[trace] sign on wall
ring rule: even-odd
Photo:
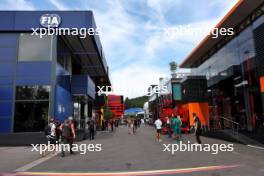
[[[61,23],[61,17],[59,15],[55,14],[43,14],[40,18],[40,24],[44,27],[48,27],[46,28],[51,27],[49,28],[58,27]]]

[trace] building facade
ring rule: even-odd
[[[264,0],[254,0],[250,1],[239,1],[235,6],[223,19],[216,27],[219,28],[234,28],[234,35],[230,36],[219,36],[218,38],[214,38],[210,35],[205,38],[189,55],[180,65],[183,68],[191,68],[192,75],[197,75],[206,76],[207,82],[207,90],[209,98],[210,118],[217,117],[222,117],[231,121],[238,123],[241,130],[252,131],[256,128],[256,116],[263,117],[264,78],[263,80],[264,70]]]
[[[124,115],[124,111],[125,109],[123,97],[122,95],[113,95],[109,94],[107,97],[108,103],[108,105],[110,109],[113,113],[114,115],[114,119],[118,119],[123,117]]]
[[[108,69],[100,40],[99,35],[84,35],[82,29],[96,29],[93,13],[89,11],[0,11],[0,133],[33,132],[38,132],[43,130],[50,118],[55,118],[61,122],[67,117],[72,116],[76,122],[79,129],[83,128],[88,117],[92,117],[96,96],[96,86],[101,85],[111,85],[108,75]],[[62,29],[76,30],[76,34],[62,35],[33,35],[34,30],[53,27],[54,23],[56,29],[64,28]]]

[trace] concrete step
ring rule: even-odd
[[[203,136],[211,138],[214,138],[230,142],[235,143],[242,143],[242,142],[238,140],[235,136],[233,136],[227,132],[224,132],[224,130],[217,130],[215,131],[208,131],[204,134],[203,135]]]
[[[223,130],[224,133],[231,135],[231,137],[236,138],[237,138],[237,140],[246,145],[252,145],[257,146],[264,147],[264,145],[256,140],[253,139],[241,133],[238,133],[238,135],[234,135],[232,132],[232,130]]]
[[[27,132],[23,133],[16,133],[0,134],[0,146],[29,146],[32,144],[45,144],[47,143],[47,139],[43,132]],[[76,141],[80,141],[84,139],[84,131],[78,131],[77,134]]]
[[[241,133],[233,133],[231,129],[223,129],[225,130],[220,130],[207,132],[207,133],[203,135],[207,137],[215,138],[231,142],[245,144],[245,145],[249,145],[261,147],[264,147],[264,145],[261,143]]]

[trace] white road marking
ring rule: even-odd
[[[262,147],[251,145],[246,145],[249,147],[260,149],[264,150],[264,147]]]
[[[227,169],[237,168],[241,166],[241,165],[222,165],[218,166],[206,166],[202,167],[186,168],[178,169],[158,170],[141,171],[119,172],[108,172],[83,173],[63,173],[55,172],[57,173],[45,172],[22,172],[17,174],[26,175],[33,175],[38,176],[36,175],[63,176],[97,176],[95,175],[102,176],[109,176],[118,175],[123,176],[142,175],[169,175],[167,174],[173,175],[181,173],[191,173],[205,171],[214,171],[218,170]]]
[[[16,172],[23,172],[27,171],[32,168],[50,159],[58,154],[60,152],[55,152],[57,153],[51,153],[43,157],[32,162],[21,167],[14,170]]]

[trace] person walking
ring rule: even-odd
[[[90,120],[88,126],[89,124],[88,128],[89,132],[89,138],[90,140],[94,140],[95,130],[95,124],[93,120],[92,119]]]
[[[72,116],[71,118],[70,116],[69,118],[65,120],[63,124],[61,125],[62,137],[63,144],[66,145],[66,144],[69,145],[70,149],[70,154],[73,154],[74,152],[72,150],[73,141],[76,137],[74,125]],[[65,147],[62,147],[62,150],[61,156],[64,157],[65,155],[65,151],[63,149]]]
[[[181,117],[179,114],[177,117],[179,124],[178,134],[179,132],[178,136],[179,134],[179,140],[183,139],[182,138],[181,127],[182,129],[182,122]]]
[[[193,113],[194,121],[194,127],[196,139],[197,143],[200,144],[202,143],[200,138],[201,132],[201,122],[199,118],[196,114],[197,113]]]
[[[133,134],[134,124],[132,120],[128,120],[128,124],[129,134]]]
[[[51,118],[49,123],[45,130],[45,133],[47,137],[50,144],[56,144],[57,135],[56,134],[56,126],[55,119],[53,118]]]
[[[140,118],[135,120],[137,121],[137,126],[139,129],[141,125],[141,121]]]
[[[56,123],[54,118],[51,118],[47,126],[45,127],[44,132],[47,139],[48,145],[56,145],[57,138],[56,127]],[[45,152],[44,153],[43,151],[42,156],[45,156]]]
[[[134,119],[133,122],[134,123],[133,126],[133,134],[135,134],[137,129],[138,125],[137,119]]]
[[[114,120],[112,119],[110,120],[111,132],[115,131],[114,130]]]
[[[159,117],[154,121],[156,122],[154,122],[156,129],[156,137],[158,142],[161,142],[162,141],[161,138],[162,122]]]
[[[108,131],[108,125],[109,127],[108,120],[105,120],[104,124],[105,126],[105,130]]]
[[[179,140],[180,131],[180,127],[181,125],[180,124],[181,122],[177,116],[177,119],[174,115],[172,121],[173,129],[174,139]]]
[[[262,123],[261,117],[257,114],[254,114],[255,118],[256,125],[255,130],[256,134],[258,134],[260,128]]]
[[[168,138],[171,138],[171,120],[167,115],[166,120],[166,125],[168,134]]]
[[[114,122],[115,126],[115,128],[118,128],[118,121],[120,120],[116,119]]]
[[[145,124],[145,121],[142,117],[141,122],[142,126],[146,125]]]
[[[62,139],[61,140],[62,136],[62,131],[60,129],[61,124],[58,120],[55,122],[56,128],[56,140],[58,144],[60,144]]]

